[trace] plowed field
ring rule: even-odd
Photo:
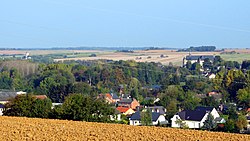
[[[0,117],[0,122],[1,126],[0,131],[0,141],[9,140],[18,140],[16,141],[25,140],[49,140],[53,141],[60,140],[67,140],[71,141],[76,140],[121,140],[127,141],[134,140],[169,140],[180,141],[198,140],[202,141],[209,140],[214,141],[219,140],[219,141],[223,140],[230,141],[228,140],[237,141],[241,140],[244,141],[250,141],[250,135],[244,135],[224,133],[202,131],[186,130],[175,129],[169,128],[147,127],[139,127],[124,125],[112,124],[94,123],[70,121],[53,120],[41,119],[23,118],[11,117]]]

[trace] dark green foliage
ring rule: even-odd
[[[216,127],[216,123],[214,122],[214,118],[211,113],[209,113],[206,120],[205,121],[203,126],[202,129],[209,130],[209,131],[215,129]]]
[[[216,47],[214,46],[207,46],[193,47],[191,46],[190,48],[186,49],[181,49],[177,51],[180,52],[204,52],[215,51]]]
[[[4,111],[3,114],[7,116],[18,116],[35,117],[44,118],[48,118],[51,108],[52,105],[51,100],[47,99],[42,100],[38,99],[31,95],[20,95],[16,97],[10,100],[11,101],[4,106],[6,106]]]
[[[146,111],[142,111],[140,114],[141,118],[141,125],[145,126],[149,126],[152,125],[152,113],[148,108]]]
[[[57,113],[59,117],[58,118],[71,120],[90,121],[108,122],[110,118],[109,116],[114,114],[114,111],[109,104],[108,104],[104,101],[100,99],[90,98],[92,97],[81,94],[72,94],[65,99],[65,101],[62,106],[55,109],[54,112],[56,112],[52,115],[56,116]]]

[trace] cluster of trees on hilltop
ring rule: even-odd
[[[179,52],[206,52],[215,51],[216,47],[214,46],[207,46],[193,47],[192,46],[187,49],[181,49],[177,51]]]

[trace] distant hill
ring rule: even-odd
[[[216,47],[214,46],[206,46],[192,47],[192,46],[186,49],[179,49],[178,52],[208,52],[215,51]]]

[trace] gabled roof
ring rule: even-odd
[[[8,100],[17,96],[17,93],[16,92],[12,92],[8,91],[9,92],[5,91],[0,91],[0,101],[8,101]]]
[[[43,100],[47,98],[47,96],[45,95],[35,95],[34,97],[37,99]]]
[[[0,102],[0,108],[5,108],[4,104],[1,104]]]
[[[112,99],[112,98],[111,94],[108,93],[104,95],[106,96],[106,97],[110,99]]]
[[[205,115],[206,113],[206,111],[202,111],[190,110],[186,110],[182,111],[178,113],[177,113],[180,117],[182,120],[186,120],[197,121],[201,121]]]
[[[141,119],[140,112],[136,112],[131,116],[130,120],[139,120],[140,122]],[[155,121],[153,122],[157,121],[160,115],[159,113],[153,112],[152,113],[152,121]]]
[[[210,112],[215,108],[211,107],[208,107],[198,106],[194,109],[197,111],[201,111]]]
[[[250,120],[250,116],[247,116],[247,120]]]
[[[223,119],[225,122],[224,118],[221,117],[217,117],[213,120],[217,123],[223,123]]]
[[[130,104],[133,100],[131,98],[127,99],[129,98],[123,98],[118,102],[121,103],[125,103]]]
[[[131,108],[125,107],[117,107],[116,110],[117,110],[122,113],[128,112],[127,111]]]
[[[152,112],[156,112],[161,114],[162,115],[167,114],[165,112],[165,108],[162,106],[151,106],[146,109],[149,109],[154,111]],[[157,112],[157,111],[158,111],[159,112]]]
[[[118,94],[112,93],[111,93],[112,98],[114,99],[118,99],[120,98],[116,95]]]

